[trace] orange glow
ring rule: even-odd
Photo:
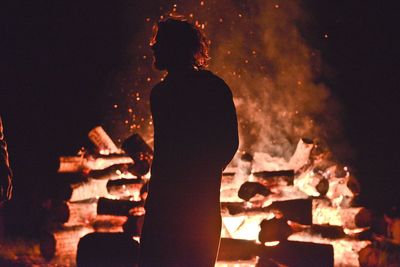
[[[272,241],[270,242],[265,242],[264,245],[269,247],[276,246],[281,242],[277,241]]]

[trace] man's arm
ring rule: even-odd
[[[7,145],[4,137],[3,128],[1,117],[0,118],[0,203],[7,200],[11,199],[12,191],[12,173],[9,164],[7,148]]]

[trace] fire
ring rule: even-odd
[[[343,168],[332,159],[330,150],[323,141],[338,140],[340,129],[336,114],[338,105],[330,96],[329,88],[318,81],[321,64],[320,54],[307,43],[298,26],[305,16],[298,1],[274,3],[257,0],[238,5],[231,1],[183,1],[178,4],[161,6],[154,14],[137,14],[142,19],[145,32],[151,32],[152,23],[170,13],[174,15],[183,14],[212,39],[212,55],[211,70],[222,77],[231,86],[238,114],[241,140],[239,155],[225,171],[221,187],[221,202],[243,203],[243,209],[254,209],[251,213],[233,215],[225,213],[222,217],[222,237],[257,241],[262,220],[281,216],[275,211],[266,211],[274,202],[286,200],[319,198],[325,201],[314,200],[312,208],[312,224],[340,226],[349,234],[362,230],[356,228],[354,218],[360,209],[349,206],[356,193],[347,186],[352,178],[347,167]],[[154,73],[147,39],[140,35],[129,46],[135,49],[131,65],[119,74],[115,82],[114,108],[107,117],[113,135],[122,140],[132,132],[139,133],[147,140],[152,140],[152,123],[148,101],[150,88],[166,75]],[[295,233],[288,239],[324,243],[333,243],[335,251],[335,265],[357,266],[356,257],[358,250],[366,245],[365,241],[343,239],[331,241],[300,233]],[[125,162],[123,158],[112,161],[80,158],[65,162],[60,170],[86,167],[92,169],[103,169],[116,163]],[[257,182],[268,187],[271,192],[268,196],[257,194],[247,202],[238,197],[238,190],[246,181]],[[256,175],[264,171],[293,170],[293,176],[268,180]],[[245,161],[239,158],[243,151],[249,151],[254,159]],[[240,265],[236,263],[228,266],[255,266],[248,263]],[[307,140],[302,137],[311,137],[315,140]],[[118,172],[119,179],[125,174]],[[137,193],[133,198],[138,199]]]

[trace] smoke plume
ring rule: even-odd
[[[204,30],[211,41],[211,56],[210,69],[225,80],[232,89],[240,126],[240,149],[253,152],[258,151],[266,152],[273,156],[290,157],[299,139],[304,137],[326,141],[328,143],[337,142],[340,136],[340,124],[338,118],[339,107],[326,85],[320,82],[321,59],[319,52],[312,48],[302,34],[300,25],[305,25],[306,14],[299,0],[283,1],[252,0],[242,1],[232,0],[192,1],[178,1],[162,4],[158,1],[142,6],[140,12],[136,11],[137,5],[127,9],[127,13],[132,12],[141,28],[132,40],[128,50],[131,61],[116,79],[118,91],[115,91],[117,106],[110,114],[118,136],[122,139],[131,132],[140,132],[149,141],[152,137],[152,129],[148,98],[152,86],[163,76],[152,69],[152,56],[148,46],[152,25],[162,16],[166,16],[170,13],[181,14]]]

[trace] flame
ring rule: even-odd
[[[265,242],[264,245],[267,246],[271,247],[272,246],[276,246],[281,242],[277,241],[272,241],[270,242]]]

